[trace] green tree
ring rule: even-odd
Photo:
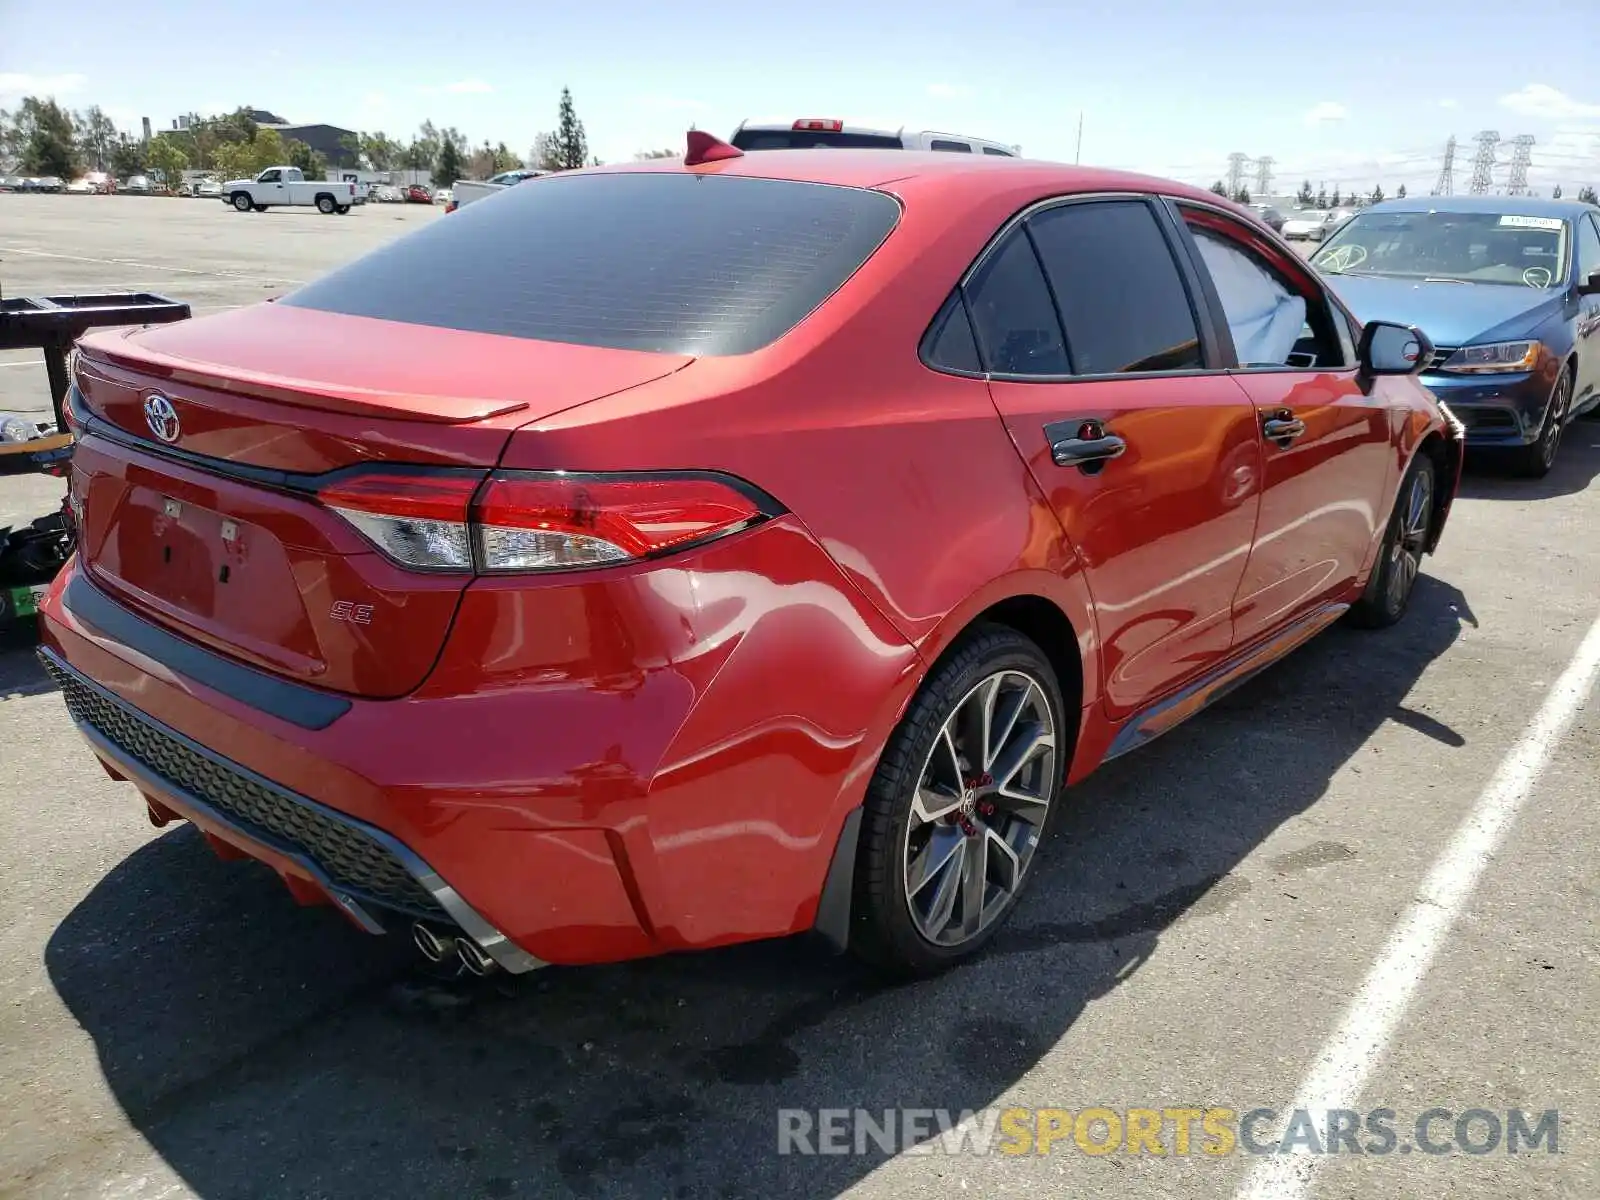
[[[358,164],[375,171],[388,171],[394,169],[406,153],[406,148],[381,131],[370,133],[358,133],[343,139],[345,146],[358,160]]]
[[[1226,198],[1229,194],[1223,181],[1218,180],[1212,184],[1209,190],[1219,196]]]
[[[1401,199],[1405,199],[1407,195],[1407,187],[1403,184],[1397,189],[1396,198]]]
[[[273,166],[291,165],[289,158],[289,148],[282,136],[275,129],[259,129],[253,141],[247,145],[253,166],[250,173],[254,174]]]
[[[1385,197],[1384,193],[1380,185],[1376,185],[1370,197],[1370,203],[1374,204],[1381,203]]]
[[[182,172],[188,167],[190,159],[186,149],[176,140],[163,134],[153,136],[146,151],[145,157],[149,170],[170,188],[176,188],[182,181]]]
[[[1336,209],[1342,207],[1343,201],[1341,192],[1336,186],[1331,198],[1331,207]]]
[[[41,100],[31,96],[23,99],[14,120],[22,170],[28,175],[72,178],[77,162],[74,126],[70,114],[52,99]]]
[[[1600,197],[1597,197],[1596,189],[1592,186],[1585,186],[1578,192],[1577,199],[1581,202],[1592,204],[1600,204]]]
[[[1554,186],[1552,193],[1552,199],[1558,199],[1562,198],[1562,189],[1559,184]]]
[[[224,181],[240,180],[253,177],[260,172],[255,164],[254,148],[250,145],[239,143],[224,143],[215,147],[211,155],[211,169],[221,175]]]
[[[300,169],[307,179],[326,179],[328,167],[326,156],[298,139],[288,139],[286,143],[288,163]]]
[[[576,115],[570,90],[563,86],[558,113],[558,127],[551,141],[552,156],[557,165],[553,169],[577,169],[588,165],[590,157],[584,127]]]
[[[1302,207],[1309,207],[1313,204],[1314,196],[1311,186],[1310,181],[1306,180],[1302,184],[1296,196],[1296,203]]]
[[[1233,199],[1238,203],[1243,204],[1249,204],[1251,201],[1251,196],[1247,188],[1241,187],[1234,195]]]
[[[449,187],[463,175],[463,160],[460,150],[452,133],[447,132],[442,135],[439,152],[431,177],[436,187]]]
[[[681,152],[668,148],[663,149],[642,151],[634,155],[636,161],[644,161],[675,158],[679,156]]]
[[[74,122],[77,138],[77,151],[84,165],[98,171],[106,171],[119,136],[115,123],[96,105],[84,112],[75,115]]]
[[[145,169],[144,147],[142,142],[134,139],[125,134],[121,134],[112,149],[110,157],[110,169],[112,174],[121,179],[142,173]]]
[[[1325,209],[1329,207],[1329,199],[1325,187],[1318,189],[1316,197],[1315,206],[1319,209]]]
[[[541,132],[536,135],[529,157],[529,162],[539,169],[549,171],[563,170],[558,154],[554,135],[547,132]]]

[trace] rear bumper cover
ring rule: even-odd
[[[414,852],[384,831],[291,792],[148,717],[68,665],[61,655],[46,646],[38,652],[42,662],[60,687],[75,723],[98,757],[112,772],[134,783],[152,805],[185,818],[205,833],[275,868],[299,895],[296,879],[313,884],[360,928],[369,933],[385,933],[381,912],[395,912],[421,920],[452,923],[507,971],[518,974],[545,965],[495,928]],[[376,872],[340,864],[359,857],[379,864]]]

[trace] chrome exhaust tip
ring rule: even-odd
[[[469,972],[480,977],[490,975],[497,967],[497,963],[478,945],[469,938],[463,937],[456,940],[455,948],[461,963]]]
[[[421,922],[413,924],[413,941],[424,958],[433,963],[443,962],[456,948],[457,939],[449,935],[442,935],[429,926]]]

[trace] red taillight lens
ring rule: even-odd
[[[318,499],[343,517],[388,556],[403,565],[428,570],[471,572],[473,565],[471,532],[468,521],[471,499],[485,477],[483,472],[408,472],[374,471],[344,476],[319,490]]]
[[[727,478],[702,474],[615,475],[513,472],[489,476],[476,471],[401,471],[379,468],[345,475],[318,490],[318,499],[350,523],[387,556],[404,566],[435,571],[502,573],[559,571],[604,566],[652,557],[745,528],[781,510],[758,492]]]
[[[809,118],[797,120],[792,128],[797,131],[813,131],[842,132],[843,126],[842,120],[826,119],[814,119]]]
[[[761,504],[727,482],[704,476],[623,477],[507,474],[491,478],[472,513],[478,532],[481,569],[488,571],[546,571],[598,566],[644,558],[742,528],[765,515]]]

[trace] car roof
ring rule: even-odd
[[[864,149],[811,148],[767,150],[685,168],[681,159],[658,159],[591,168],[587,172],[675,171],[804,182],[863,188],[879,188],[912,180],[945,183],[958,190],[997,191],[1030,186],[1063,193],[1110,191],[1154,192],[1188,198],[1214,205],[1220,200],[1213,192],[1170,180],[1140,174],[1016,157],[959,155],[947,152]],[[1240,205],[1226,205],[1238,212],[1249,212]]]
[[[1468,195],[1441,197],[1432,196],[1387,200],[1371,206],[1367,211],[1422,212],[1514,214],[1572,219],[1586,212],[1595,211],[1595,206],[1576,200],[1554,199],[1526,196],[1502,196]]]

